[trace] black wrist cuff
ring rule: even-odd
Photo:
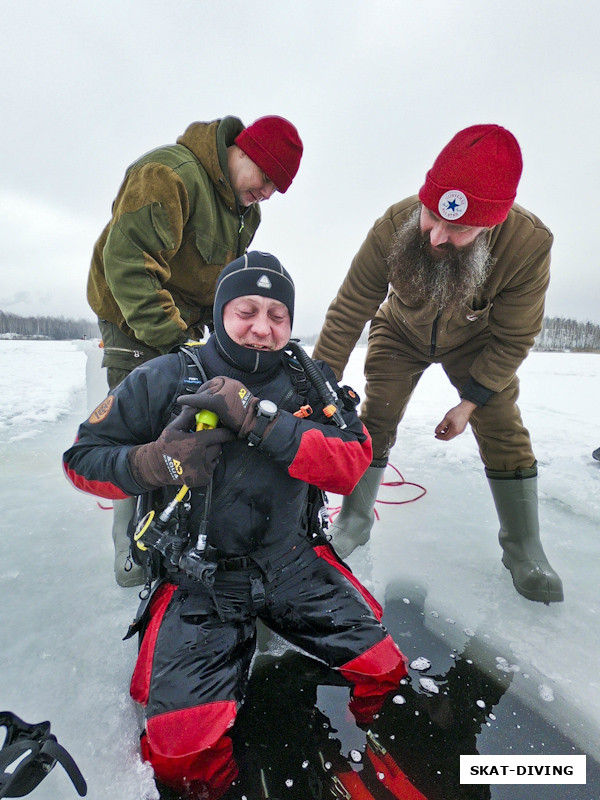
[[[494,391],[489,389],[481,384],[470,376],[461,393],[461,398],[474,403],[479,407],[484,406],[495,393]]]

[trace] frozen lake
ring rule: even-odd
[[[500,561],[495,511],[471,432],[449,443],[435,441],[432,430],[457,399],[441,370],[433,366],[424,376],[401,427],[391,461],[407,480],[428,490],[421,499],[401,505],[380,505],[371,543],[352,554],[349,564],[385,606],[384,620],[410,661],[424,656],[432,665],[426,672],[411,670],[409,683],[386,703],[372,729],[406,773],[429,799],[453,797],[448,781],[460,751],[535,753],[587,752],[589,786],[544,787],[544,798],[598,799],[600,787],[595,759],[600,761],[600,646],[596,640],[600,604],[597,591],[599,554],[600,464],[591,460],[591,451],[600,445],[597,405],[600,392],[600,355],[532,353],[521,369],[522,391],[520,405],[540,466],[540,514],[544,547],[565,586],[565,602],[547,607],[519,597]],[[95,342],[0,342],[1,561],[0,705],[30,722],[51,719],[53,732],[75,757],[89,785],[88,798],[156,799],[150,770],[138,762],[138,719],[127,692],[136,652],[135,641],[120,641],[137,607],[137,590],[118,588],[112,576],[111,516],[90,497],[74,491],[62,475],[60,459],[79,423],[106,393]],[[226,798],[255,800],[253,784],[262,767],[271,797],[304,800],[317,777],[326,788],[333,770],[352,767],[366,777],[369,767],[366,733],[352,722],[346,711],[348,688],[329,672],[272,637],[262,641],[248,700],[235,731],[243,781]],[[60,766],[31,795],[38,800],[77,796]],[[530,799],[532,786],[493,786],[469,797]],[[356,349],[343,380],[362,392],[363,349]],[[416,498],[421,489],[408,485],[382,488],[379,498],[394,502]],[[376,800],[388,800],[388,789],[375,789]]]

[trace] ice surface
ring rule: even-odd
[[[590,454],[600,443],[597,406],[600,393],[600,355],[532,353],[519,371],[522,383],[520,405],[540,466],[540,514],[545,552],[565,583],[565,602],[547,607],[519,597],[500,561],[495,512],[471,432],[448,443],[435,441],[433,429],[457,398],[440,368],[430,367],[419,385],[401,428],[390,460],[408,481],[428,489],[422,499],[402,505],[379,505],[371,542],[351,555],[350,565],[382,603],[390,585],[395,583],[401,608],[411,609],[415,593],[421,594],[423,623],[457,652],[474,637],[497,649],[496,670],[513,675],[511,689],[594,756],[600,756],[600,648],[597,635],[600,607],[597,588],[600,557],[600,465]],[[0,596],[2,623],[0,630],[0,706],[34,723],[48,718],[59,741],[71,751],[88,782],[90,799],[154,800],[157,796],[150,769],[138,761],[138,721],[127,686],[136,655],[135,640],[120,641],[138,605],[137,590],[117,587],[112,574],[111,516],[91,497],[74,491],[62,474],[60,456],[74,438],[78,424],[105,395],[105,379],[99,367],[100,353],[95,342],[34,342],[0,341],[0,446],[2,513],[0,520]],[[66,774],[59,767],[35,790],[35,800],[76,797]],[[362,393],[363,348],[353,354],[343,380]],[[419,492],[413,486],[382,487],[380,498],[396,503]],[[411,650],[410,639],[398,642],[410,661],[430,654]]]

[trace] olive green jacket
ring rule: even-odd
[[[244,126],[235,116],[207,123],[192,123],[174,145],[162,147],[146,154],[129,167],[112,207],[112,218],[95,244],[88,281],[88,302],[99,318],[114,324],[134,342],[142,342],[160,353],[189,338],[200,338],[211,321],[216,280],[223,267],[247,249],[260,222],[260,212],[256,204],[240,209],[228,180],[227,150]]]
[[[489,277],[470,305],[451,313],[438,309],[432,302],[415,306],[398,294],[389,284],[389,274],[386,260],[394,234],[420,204],[416,196],[392,205],[375,223],[353,261],[344,281],[330,306],[312,357],[326,361],[333,369],[339,380],[365,324],[376,315],[384,315],[393,329],[410,339],[411,343],[431,361],[443,361],[444,354],[479,336],[483,345],[468,368],[471,378],[493,393],[506,388],[531,347],[542,326],[545,295],[549,281],[550,252],[553,240],[550,230],[534,215],[515,203],[505,222],[489,230],[489,244],[494,263]]]

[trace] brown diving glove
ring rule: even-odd
[[[178,397],[177,402],[184,406],[188,405],[198,409],[206,409],[215,413],[223,425],[235,433],[240,438],[245,438],[256,425],[256,405],[260,402],[243,383],[228,377],[218,376],[203,384],[196,393]]]
[[[146,489],[154,489],[162,486],[186,484],[190,487],[207,486],[218,463],[223,444],[236,438],[234,434],[226,428],[219,428],[211,430],[193,431],[196,409],[186,405],[177,418],[167,425],[156,441],[134,447],[127,453],[132,475],[135,481]]]

